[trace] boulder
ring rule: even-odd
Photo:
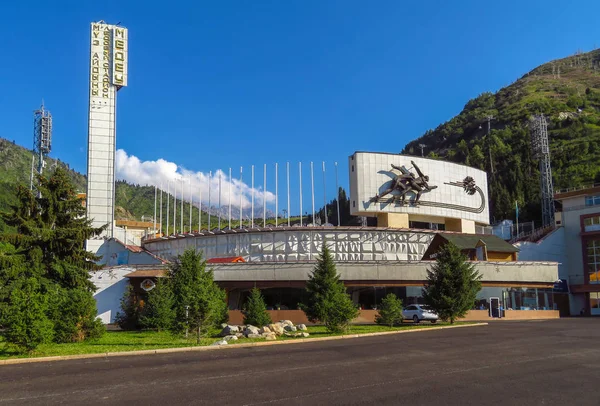
[[[215,346],[226,345],[229,343],[225,340],[220,340],[216,342],[210,345]]]
[[[221,326],[222,330],[223,329],[229,325],[226,323],[222,323]]]
[[[275,333],[266,333],[265,336],[265,340],[268,341],[272,341],[277,340],[277,337]]]
[[[286,325],[293,326],[293,323],[289,320],[280,320],[280,322],[282,325]]]
[[[279,323],[275,323],[273,324],[269,324],[268,327],[271,331],[277,335],[283,335],[284,331],[283,325]]]
[[[247,338],[251,339],[252,338],[266,338],[263,335],[259,334],[254,334],[252,333],[247,335]]]
[[[251,334],[255,335],[259,335],[259,329],[256,327],[251,325],[247,325],[249,326],[246,326],[243,333],[247,337]]]
[[[269,327],[265,326],[261,328],[260,327],[259,332],[260,334],[271,333],[271,331]]]
[[[309,337],[309,333],[306,332],[302,332],[301,334],[301,338],[302,337],[304,338]]]
[[[238,340],[238,337],[235,335],[228,335],[223,338],[223,340],[228,341],[233,341]]]
[[[308,330],[307,329],[306,325],[304,324],[299,324],[296,326],[297,330],[304,331]]]
[[[230,335],[234,335],[239,332],[239,327],[234,325],[226,325],[223,329],[220,334],[221,337],[224,337]]]
[[[238,339],[244,337],[244,334],[240,332],[236,333],[235,335]]]
[[[284,329],[289,332],[293,332],[297,331],[297,328],[295,326],[291,325],[292,326],[288,325],[285,325]]]

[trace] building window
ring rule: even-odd
[[[584,231],[587,232],[596,231],[600,231],[600,216],[596,216],[592,217],[589,217],[584,219]]]
[[[600,239],[586,241],[588,242],[586,243],[587,255],[587,266],[590,284],[600,284]]]
[[[595,195],[597,196],[586,196],[585,199],[585,205],[588,206],[600,205],[600,195]]]

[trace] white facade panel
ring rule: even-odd
[[[471,220],[481,224],[489,224],[489,216],[487,174],[483,171],[459,164],[431,159],[393,154],[356,152],[349,160],[351,214],[362,216],[375,216],[379,213],[406,213],[413,215]],[[403,171],[410,174],[404,178],[427,180],[430,191],[424,187],[418,203],[415,202],[416,194],[407,188],[404,204],[401,200],[400,187],[394,187],[395,180]],[[408,181],[399,182],[408,185]]]

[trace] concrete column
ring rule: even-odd
[[[377,227],[402,228],[409,228],[409,217],[408,213],[377,213]]]
[[[469,234],[475,234],[475,222],[472,220],[445,218],[445,230],[450,231],[459,232]]]

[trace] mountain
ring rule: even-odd
[[[530,137],[530,117],[537,114],[544,114],[547,120],[554,190],[592,183],[600,181],[600,50],[595,50],[546,63],[532,70],[512,84],[494,93],[484,93],[469,101],[458,115],[406,145],[402,153],[417,155],[421,153],[420,144],[424,144],[427,156],[461,163],[486,170],[488,174],[491,220],[514,219],[515,200],[519,203],[519,220],[541,222],[539,162],[532,157]],[[490,136],[486,137],[488,126],[487,116],[494,117],[490,121]]]

